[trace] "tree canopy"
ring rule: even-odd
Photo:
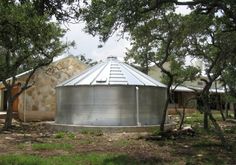
[[[225,140],[219,126],[216,122],[209,108],[209,90],[214,80],[218,78],[226,68],[227,64],[235,61],[236,7],[236,1],[232,0],[225,0],[221,1],[215,0],[210,1],[206,0],[191,0],[187,1],[173,0],[131,0],[125,1],[119,0],[115,1],[109,0],[92,0],[91,3],[87,3],[81,12],[82,18],[86,23],[85,30],[90,34],[100,36],[100,40],[104,42],[118,30],[121,34],[128,32],[131,37],[132,48],[129,52],[128,56],[134,59],[142,65],[148,65],[148,60],[154,62],[168,77],[169,81],[168,86],[173,82],[174,76],[183,73],[186,68],[183,63],[185,57],[190,56],[202,60],[206,64],[205,73],[207,78],[202,80],[206,83],[200,95],[200,97],[204,103],[204,113],[209,116],[219,135],[223,143],[226,146]],[[186,16],[179,16],[175,14],[174,8],[180,5],[184,5],[190,7],[192,11]],[[171,66],[172,72],[163,67],[164,62],[168,62]]]
[[[130,33],[131,35],[131,42],[132,48],[129,50],[127,58],[131,58],[135,60],[139,64],[146,64],[146,67],[148,67],[149,63],[153,63],[160,69],[163,74],[162,77],[164,82],[167,86],[167,98],[163,115],[162,119],[161,128],[162,132],[164,130],[165,118],[167,112],[168,104],[171,99],[171,89],[173,85],[180,85],[185,81],[194,79],[198,73],[198,69],[191,66],[185,66],[185,58],[187,54],[187,50],[186,46],[183,41],[187,36],[185,22],[183,17],[175,13],[172,5],[161,10],[157,11],[155,15],[148,15],[142,24],[137,25]]]
[[[61,29],[57,23],[52,23],[46,14],[42,16],[38,14],[34,7],[32,3],[28,3],[26,2],[22,4],[18,3],[8,3],[1,1],[0,4],[0,71],[0,79],[4,85],[8,92],[7,99],[8,97],[8,105],[7,117],[5,127],[9,127],[11,124],[11,115],[12,111],[11,107],[15,99],[25,90],[29,87],[29,82],[31,77],[38,68],[45,66],[49,64],[53,61],[53,58],[61,54],[71,43],[65,44],[62,43],[61,38],[64,34],[65,30]],[[12,88],[16,85],[16,75],[21,71],[31,69],[31,71],[27,79],[25,80],[25,84],[21,84],[19,92],[13,96],[11,92]]]
[[[80,1],[68,0],[2,0],[2,2],[8,3],[22,5],[29,3],[33,4],[32,5],[32,7],[38,16],[46,16],[46,14],[48,18],[55,18],[57,21],[62,22],[68,22],[77,20],[79,12],[80,5]]]
[[[130,0],[126,1],[120,0],[115,1],[111,0],[105,0],[107,1],[99,0],[92,0],[91,3],[86,3],[85,6],[80,13],[82,18],[87,22],[86,31],[93,35],[99,35],[101,40],[102,41],[106,41],[115,31],[119,30],[122,32],[120,33],[132,31],[134,27],[145,21],[148,14],[156,15],[157,11],[162,9],[167,6],[172,5],[182,5],[189,6],[192,10],[192,11],[200,14],[211,15],[215,17],[219,17],[224,23],[224,31],[236,31],[236,1],[232,0],[225,0],[221,1],[215,0],[192,0],[187,1],[171,0]]]

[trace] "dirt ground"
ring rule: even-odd
[[[119,153],[126,154],[137,160],[150,162],[150,164],[232,164],[236,164],[236,124],[229,122],[221,122],[221,126],[225,131],[227,139],[233,147],[233,151],[226,151],[221,145],[215,134],[211,133],[210,134],[197,132],[194,136],[182,136],[175,138],[175,137],[163,140],[148,141],[144,138],[149,137],[150,133],[104,133],[101,131],[93,132],[85,131],[78,133],[71,133],[57,132],[50,130],[44,125],[41,123],[33,123],[23,124],[15,121],[13,129],[6,131],[0,131],[0,155],[11,154],[19,154],[47,156],[53,156],[73,154],[77,154],[79,153],[84,154],[93,152],[98,153]],[[34,147],[35,144],[70,144],[73,148],[61,149],[60,147],[57,149],[39,149]]]

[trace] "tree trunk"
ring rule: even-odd
[[[204,118],[203,123],[204,121],[204,129],[207,130],[208,130],[209,126],[208,125],[208,116],[210,112],[209,99],[209,89],[211,85],[211,83],[208,83],[205,88],[203,92],[201,97],[203,105]]]
[[[167,99],[165,103],[165,106],[164,107],[162,116],[161,121],[160,128],[160,132],[163,132],[164,130],[166,118],[167,111],[170,97],[170,89],[171,85],[169,84],[168,83],[167,90]]]
[[[225,118],[228,118],[229,117],[228,110],[229,110],[228,107],[228,103],[225,103]]]
[[[178,109],[177,105],[174,101],[175,99],[174,95],[172,95],[174,96],[170,95],[170,98],[169,98],[172,104],[173,102],[175,106],[175,111],[178,116],[179,116],[179,120],[181,121],[182,119],[182,115],[180,111]],[[172,90],[172,92],[173,92],[173,91]]]
[[[234,111],[234,119],[236,119],[236,104],[234,102],[234,107],[233,105]]]
[[[204,112],[204,129],[207,130],[208,128],[208,116],[207,112]]]
[[[180,122],[179,127],[178,129],[181,130],[183,126],[184,122],[185,114],[185,104],[183,107],[183,112],[182,113]]]
[[[183,126],[185,117],[186,107],[189,102],[190,101],[197,98],[195,98],[194,96],[194,98],[190,98],[184,102],[183,106],[183,110],[180,122],[179,127],[178,129],[181,130]]]
[[[220,113],[223,121],[227,120],[226,119],[223,112],[222,108],[220,108]]]
[[[145,71],[148,76],[149,68],[148,57],[146,53],[145,58]]]
[[[223,110],[221,99],[220,94],[219,97],[218,101],[220,113],[223,121],[225,121],[226,120],[224,115]]]
[[[4,125],[3,129],[6,130],[7,130],[12,127],[12,123],[13,113],[13,104],[14,100],[10,97],[12,96],[9,97],[8,95],[7,104],[8,104],[7,107],[7,112]]]
[[[211,112],[207,115],[209,115],[209,119],[210,119],[212,123],[215,128],[216,132],[220,139],[222,144],[225,149],[230,150],[231,148],[231,147],[227,142],[224,136],[224,134],[219,125],[213,116]]]
[[[201,98],[203,102],[203,104],[204,110],[203,108],[204,116],[204,129],[208,129],[208,116],[211,121],[216,131],[216,132],[220,139],[224,148],[228,150],[232,149],[231,148],[229,144],[227,142],[224,136],[224,134],[219,125],[213,116],[211,112],[211,110],[209,106],[209,90],[212,83],[208,83],[205,87],[203,92]]]
[[[169,98],[167,95],[167,98],[164,108],[161,121],[160,128],[160,132],[163,132],[164,130],[165,125],[164,127],[165,124],[167,111],[169,102]]]

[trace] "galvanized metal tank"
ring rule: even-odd
[[[114,57],[109,57],[106,62],[103,62],[85,71],[81,74],[64,82],[56,87],[57,99],[57,109],[55,122],[59,124],[87,125],[92,126],[129,126],[152,125],[160,124],[161,117],[166,99],[166,89],[165,85],[155,80],[132,67],[124,63],[119,61]]]

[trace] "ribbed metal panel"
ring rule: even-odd
[[[122,85],[114,86],[100,86],[77,86],[57,87],[57,104],[56,123],[63,124],[85,125],[102,126],[137,126],[137,109],[136,90],[135,86],[120,86]],[[138,100],[139,108],[139,121],[141,125],[155,125],[160,124],[162,114],[164,105],[166,98],[166,92],[165,88],[151,87],[146,87],[144,86],[139,88],[139,96]]]

